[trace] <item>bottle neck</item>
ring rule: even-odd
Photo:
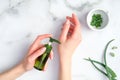
[[[52,42],[48,42],[49,47],[51,44],[52,46]]]

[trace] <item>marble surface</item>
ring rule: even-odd
[[[65,18],[68,14],[69,16],[73,13],[76,13],[81,23],[82,33],[83,38],[82,42],[76,50],[74,56],[73,54],[72,67],[72,76],[73,80],[106,80],[105,76],[101,74],[88,62],[82,59],[85,58],[90,57],[100,61],[102,60],[103,52],[104,47],[108,41],[114,38],[116,39],[111,45],[110,47],[116,45],[114,46],[118,46],[118,49],[114,51],[116,56],[113,59],[108,53],[108,60],[109,64],[117,74],[118,76],[118,80],[120,80],[120,21],[120,0],[114,0],[116,1],[110,0],[0,0],[0,64],[1,64],[0,68],[0,72],[2,72],[8,69],[9,69],[21,61],[26,54],[29,47],[32,42],[36,37],[36,36],[40,34],[49,33],[53,34],[55,38],[58,38],[60,33],[61,27],[64,21],[65,21]],[[40,72],[34,69],[26,73],[17,79],[15,80],[58,80],[58,73],[59,69],[58,58],[58,53],[56,49],[57,44],[54,45],[54,58],[53,60],[48,62],[48,66],[47,71],[43,72]],[[100,32],[96,32],[91,30],[87,27],[86,20],[86,16],[89,11],[94,8],[99,8],[106,9],[108,12],[110,20],[107,28],[104,30]]]

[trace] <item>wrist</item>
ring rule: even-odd
[[[60,66],[64,66],[71,65],[71,63],[72,57],[61,57],[59,58]]]
[[[25,73],[26,71],[24,68],[23,64],[21,63],[19,64],[14,67],[12,67],[14,68],[10,70],[11,75],[12,74],[16,74],[17,77],[18,75],[18,77]]]
[[[72,55],[65,55],[65,53],[62,54],[64,55],[59,55],[59,58],[60,62],[65,62],[63,63],[71,61],[72,57]]]
[[[60,72],[59,80],[71,80],[71,67],[72,61],[71,63],[72,58],[70,56],[69,58],[67,57],[62,58],[61,56],[60,61],[59,69],[60,67],[59,74]]]
[[[16,74],[17,78],[18,77],[25,73],[26,71],[24,68],[22,63],[21,63],[17,65],[12,69],[10,71],[11,74]]]
[[[1,74],[0,75],[0,80],[14,80],[20,76],[24,73],[25,73],[25,71],[22,65],[23,64],[20,64],[7,71]]]
[[[18,70],[19,68],[19,72],[24,73],[27,71],[25,70],[23,64],[22,63],[18,65],[17,68]]]

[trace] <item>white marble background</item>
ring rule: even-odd
[[[83,39],[82,42],[77,49],[74,55],[73,55],[72,76],[73,80],[106,80],[105,76],[99,73],[90,63],[83,60],[83,58],[91,57],[95,59],[100,61],[102,57],[104,47],[106,43],[110,40],[114,38],[117,40],[110,45],[114,45],[119,47],[118,48],[115,52],[116,54],[115,58],[112,58],[112,57],[108,55],[108,60],[109,64],[117,74],[118,76],[118,80],[120,80],[120,21],[120,0],[114,0],[116,1],[110,0],[0,0],[0,64],[1,64],[0,68],[0,72],[2,72],[8,69],[9,69],[21,61],[26,54],[29,47],[32,42],[36,37],[36,36],[40,34],[49,33],[53,34],[55,38],[58,38],[61,28],[62,25],[65,20],[65,18],[68,14],[69,16],[73,13],[76,13],[81,23]],[[57,49],[56,46],[58,45],[53,45],[54,47],[54,59],[48,63],[48,67],[47,71],[43,72],[40,72],[34,69],[26,73],[22,76],[17,79],[18,80],[58,80],[58,68],[59,70],[58,55]],[[94,8],[99,8],[106,9],[108,12],[110,19],[108,26],[104,31],[98,32],[93,31],[88,28],[86,22],[86,16],[89,11],[90,10]]]

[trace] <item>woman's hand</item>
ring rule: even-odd
[[[36,58],[44,53],[46,49],[43,44],[39,43],[42,42],[40,41],[46,38],[52,37],[53,36],[49,34],[46,34],[38,36],[36,40],[34,41],[29,50],[28,53],[22,62],[13,68],[5,72],[0,74],[0,80],[14,80],[20,76],[27,71],[33,69],[35,62]],[[50,56],[51,60],[53,58],[53,54],[51,51]],[[44,69],[45,71],[46,66],[46,64]]]
[[[72,14],[72,17],[67,16],[66,18],[66,22],[64,23],[60,37],[60,39],[59,39],[61,43],[58,47],[60,58],[61,60],[61,58],[64,59],[71,58],[73,53],[74,53],[75,50],[77,46],[78,46],[82,39],[81,35],[80,24],[78,19],[76,15],[74,14]]]
[[[50,34],[46,34],[38,36],[31,46],[29,50],[27,55],[22,63],[23,64],[23,68],[27,71],[28,70],[30,70],[34,67],[35,61],[37,58],[38,57],[44,53],[46,49],[46,47],[44,47],[44,45],[40,43],[41,41],[42,40],[46,38],[52,37],[52,35]],[[53,58],[53,54],[51,50],[50,57],[51,60]],[[45,71],[46,68],[46,64],[44,69]]]
[[[74,52],[77,46],[78,46],[82,39],[81,36],[80,24],[78,19],[76,15],[74,14],[72,14],[72,17],[67,16],[66,21],[63,26],[62,31],[60,35],[60,39],[59,39],[61,43],[58,47],[60,60],[60,65],[59,80],[71,80],[71,59]]]

